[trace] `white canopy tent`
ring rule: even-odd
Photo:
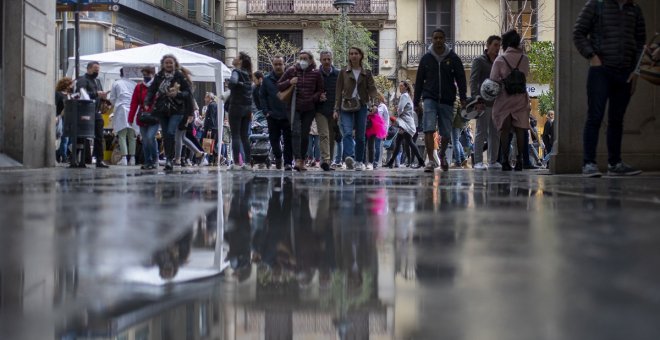
[[[95,61],[99,63],[101,70],[99,76],[105,90],[110,89],[112,82],[120,77],[120,68],[125,67],[139,67],[150,65],[159,68],[161,59],[165,54],[171,54],[176,57],[180,65],[191,71],[193,81],[208,82],[215,82],[217,94],[222,94],[224,90],[224,79],[228,79],[231,75],[231,70],[221,61],[211,57],[179,48],[159,43],[140,47],[84,56],[80,56],[80,75],[86,73],[86,66],[88,62]],[[224,109],[223,102],[218,102],[218,113],[219,139],[223,134]],[[67,75],[74,77],[75,60],[72,56],[69,60],[69,67],[67,71]]]

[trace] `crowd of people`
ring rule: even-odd
[[[300,51],[293,65],[286,65],[283,55],[270,59],[272,70],[265,74],[253,70],[252,58],[242,51],[233,61],[233,69],[227,83],[228,91],[218,98],[212,93],[206,93],[202,110],[194,99],[195,86],[189,71],[179,65],[175,56],[167,55],[162,58],[158,72],[150,65],[142,69],[143,81],[138,84],[122,76],[105,93],[98,78],[100,64],[91,62],[85,75],[74,81],[66,77],[57,84],[57,113],[60,117],[65,101],[78,89],[85,89],[90,99],[96,101],[96,128],[93,148],[97,167],[103,168],[103,122],[100,114],[104,105],[114,105],[113,126],[121,155],[118,165],[136,165],[136,137],[140,137],[142,148],[141,167],[146,170],[157,169],[162,162],[166,171],[176,166],[217,164],[226,165],[232,170],[250,170],[259,164],[251,135],[257,125],[266,133],[269,146],[265,163],[269,167],[272,162],[277,170],[304,172],[317,166],[325,172],[340,169],[361,171],[374,169],[380,166],[422,168],[425,172],[448,171],[450,167],[464,168],[470,165],[477,170],[519,171],[548,166],[554,142],[554,111],[548,112],[541,137],[531,113],[531,102],[526,88],[530,70],[530,61],[524,51],[520,34],[515,29],[487,39],[485,52],[471,64],[470,96],[463,61],[446,43],[446,33],[441,29],[435,29],[427,52],[421,59],[414,83],[404,79],[398,85],[399,95],[391,109],[376,88],[373,73],[365,66],[363,49],[354,46],[349,48],[346,66],[336,66],[332,51],[320,51],[320,65],[310,51]],[[630,70],[637,46],[623,58],[614,58],[614,52],[594,46],[593,6],[590,2],[581,13],[575,28],[575,42],[580,52],[591,60],[589,83],[589,117],[585,129],[585,175],[594,177],[600,174],[595,163],[595,148],[606,101],[611,100],[608,144],[610,155],[609,174],[633,175],[641,172],[620,161],[621,121],[635,84],[629,80],[622,84],[631,90],[623,99],[598,87],[607,82],[616,83],[626,77],[611,78],[610,68],[622,63]],[[645,37],[637,20],[626,44],[640,45]],[[69,157],[67,136],[62,136],[56,159],[64,162]],[[461,111],[471,107],[480,113],[472,125]],[[221,103],[226,112],[225,122],[218,122],[217,115]],[[623,8],[641,18],[636,6]],[[657,59],[660,49],[655,45],[652,58]],[[420,135],[424,145],[417,145]]]

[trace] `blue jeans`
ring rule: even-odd
[[[342,111],[340,120],[343,137],[343,158],[352,157],[358,162],[364,162],[365,152],[366,127],[367,121],[367,106],[362,106],[360,110],[356,112],[346,112]],[[353,130],[355,130],[355,137],[353,137]]]
[[[333,142],[336,143],[335,148],[334,163],[336,164],[340,164],[342,163],[343,155],[343,141],[341,142]]]
[[[158,165],[158,157],[159,153],[157,140],[156,139],[156,135],[159,128],[158,124],[148,126],[140,127],[140,133],[142,137],[142,145],[143,153],[145,161],[144,160],[145,165]]]
[[[631,72],[599,66],[590,68],[588,74],[587,85],[588,113],[583,135],[584,157],[584,163],[596,163],[596,153],[600,127],[604,117],[606,105],[609,100],[609,108],[606,140],[608,152],[608,164],[615,165],[621,161],[621,148],[623,133],[623,121],[626,110],[631,98],[631,84],[626,81]]]
[[[446,105],[430,99],[425,99],[423,102],[424,113],[423,111],[423,129],[425,133],[435,132],[436,128],[441,137],[447,137],[451,136],[453,116],[453,106]]]
[[[164,144],[165,154],[168,160],[173,160],[175,156],[175,135],[178,128],[179,122],[183,119],[183,115],[174,115],[167,117],[160,117],[160,122],[164,140]]]
[[[452,131],[453,159],[456,164],[459,164],[464,160],[466,159],[463,147],[461,143],[460,142],[460,137],[462,130],[463,129],[457,128],[453,128]]]
[[[309,135],[309,143],[307,151],[307,157],[316,160],[320,160],[321,155],[320,154],[320,140],[319,135]]]
[[[381,160],[382,144],[382,139],[376,139],[375,142],[375,164],[376,162],[379,166],[381,164]]]
[[[62,157],[63,161],[69,153],[68,149],[69,141],[69,137],[61,136],[60,139],[60,144],[57,153]]]

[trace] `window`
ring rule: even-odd
[[[370,31],[371,35],[371,39],[373,40],[375,44],[373,48],[372,49],[372,53],[377,57],[371,58],[370,57],[368,61],[371,67],[372,74],[375,76],[379,74],[379,57],[378,59],[379,51],[379,31]]]
[[[302,50],[303,42],[303,30],[259,30],[257,36],[258,34],[258,40],[263,37],[269,37],[272,39],[277,39],[279,36],[279,39],[291,42],[295,46]],[[270,60],[264,55],[258,55],[258,68],[254,71],[259,70],[265,72],[269,72],[271,68]]]
[[[538,24],[538,0],[507,0],[507,28],[515,28],[521,35],[525,41],[536,41],[538,37],[538,32],[537,28]]]
[[[431,42],[434,30],[438,28],[445,30],[447,40],[452,40],[453,34],[453,25],[452,21],[453,15],[452,0],[426,0],[425,17],[425,42]]]

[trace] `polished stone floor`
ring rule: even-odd
[[[648,174],[634,178],[583,179],[579,177],[458,170],[432,175],[413,170],[290,174],[267,171],[229,173],[205,169],[146,174],[134,169],[115,167],[105,171],[56,169],[0,172],[0,340],[81,339],[145,340],[150,339],[411,339],[511,340],[660,339],[660,174]]]

